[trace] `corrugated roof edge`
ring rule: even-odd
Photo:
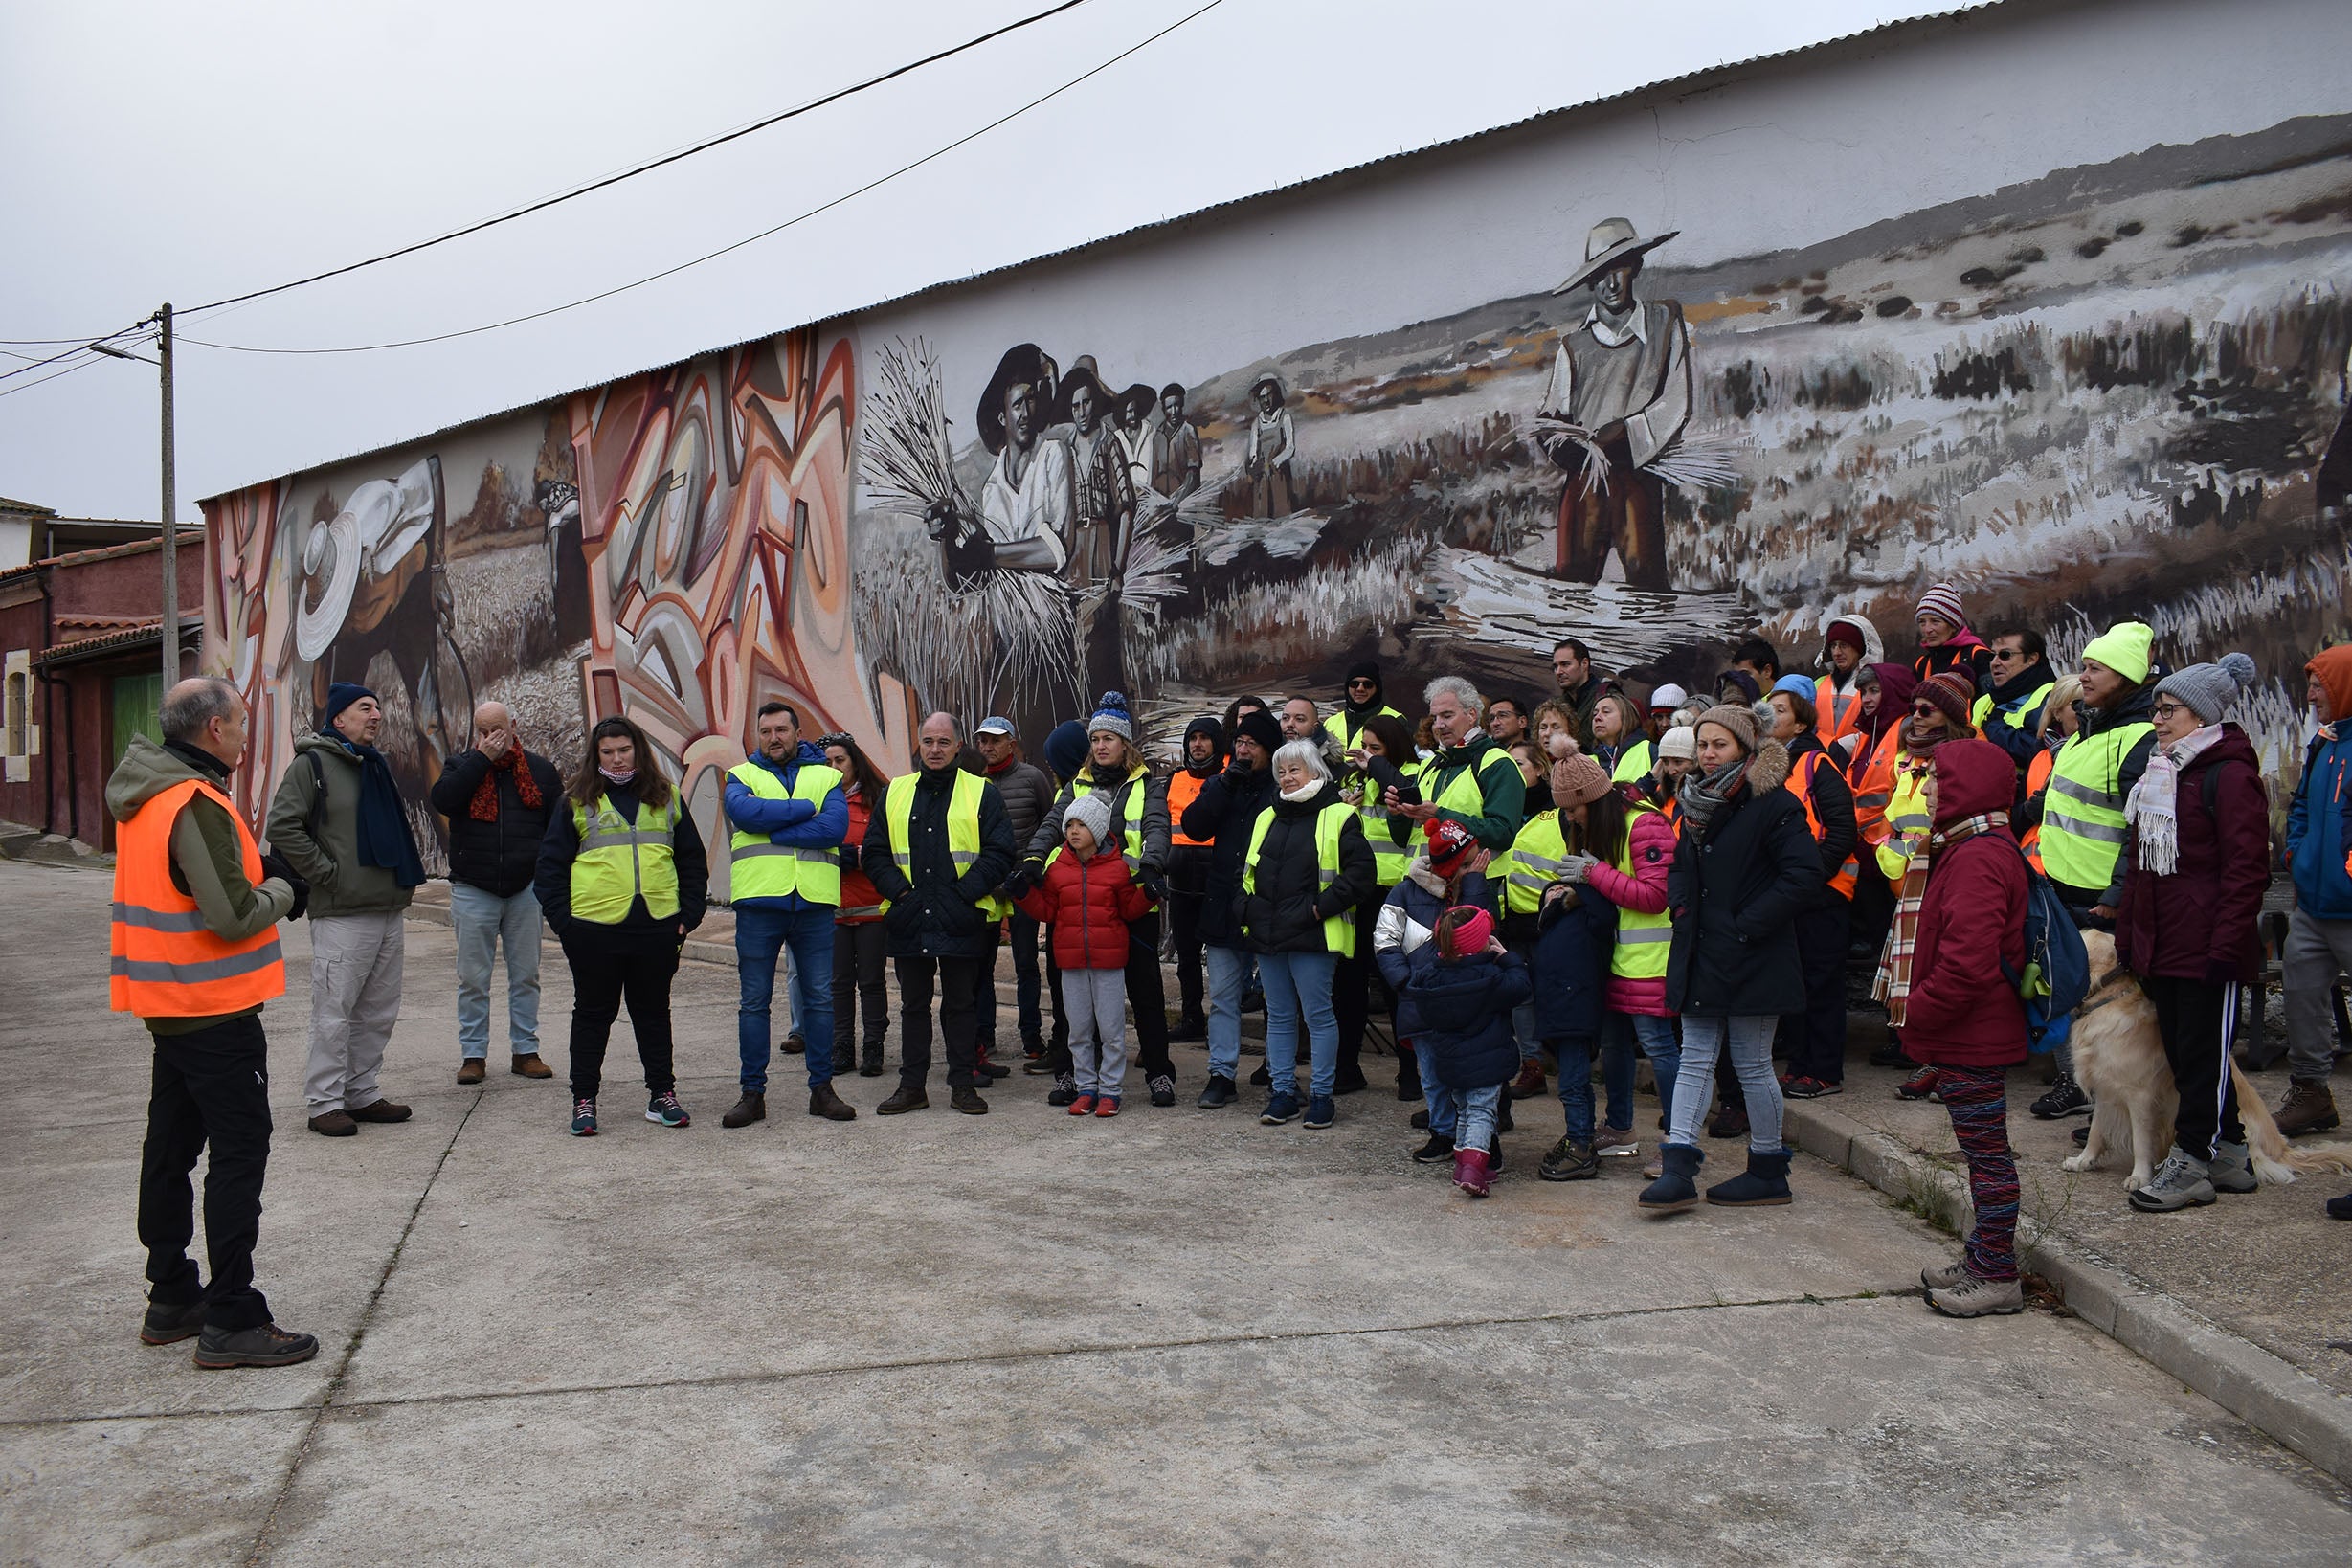
[[[1526,133],[1549,123],[1621,108],[1643,99],[1690,97],[1733,83],[1762,67],[1824,60],[1836,54],[1866,54],[1902,35],[1943,27],[1979,24],[1995,14],[2047,16],[2055,12],[2112,5],[2115,0],[1979,0],[1944,11],[1902,19],[1799,47],[1717,65],[1557,108],[1220,203],[851,307],[821,318],[775,326],[730,342],[700,347],[676,358],[617,374],[608,380],[559,391],[393,440],[248,482],[202,499],[205,505],[245,490],[438,438],[535,410],[557,400],[759,342],[781,333],[902,305],[1043,263],[1107,251],[1244,209],[1322,189],[1337,189],[1400,164],[1454,152],[1475,144]]]

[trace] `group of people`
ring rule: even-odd
[[[1008,719],[925,718],[910,771],[887,779],[848,734],[805,737],[792,705],[763,704],[750,754],[728,774],[722,806],[739,980],[739,1094],[723,1126],[765,1120],[778,967],[814,1118],[854,1120],[836,1075],[885,1073],[889,967],[900,990],[899,1079],[879,1115],[928,1108],[935,1007],[952,1109],[984,1115],[983,1089],[1017,1070],[997,1059],[997,967],[1009,945],[1022,1064],[1072,1116],[1115,1117],[1129,1099],[1128,1014],[1148,1101],[1176,1105],[1172,1041],[1206,1041],[1205,1110],[1241,1099],[1243,1013],[1265,1011],[1262,1124],[1330,1128],[1385,1011],[1422,1162],[1448,1163],[1463,1193],[1489,1193],[1516,1102],[1557,1090],[1563,1123],[1535,1174],[1567,1182],[1637,1152],[1636,1059],[1651,1062],[1664,1136],[1637,1203],[1650,1213],[1790,1203],[1783,1102],[1843,1091],[1848,959],[1872,959],[1903,1096],[1941,1102],[1968,1164],[1977,1220],[1960,1258],[1923,1278],[1930,1305],[1953,1316],[2018,1310],[2017,1173],[2006,1131],[2005,1074],[2041,1047],[2058,1065],[2035,1116],[2083,1112],[2058,1019],[2028,1010],[2027,907],[2040,878],[2080,926],[2106,929],[2154,1004],[2181,1097],[2173,1152],[2131,1202],[2162,1213],[2254,1185],[2229,1069],[2241,989],[2258,976],[2256,921],[2273,865],[2268,797],[2250,741],[2226,716],[2257,673],[2245,655],[2166,671],[2143,623],[2111,627],[2062,675],[2029,628],[1980,637],[1947,586],[1918,602],[1916,658],[1893,663],[1863,616],[1830,620],[1817,676],[1785,672],[1769,642],[1742,641],[1710,696],[1610,678],[1576,638],[1554,650],[1557,694],[1532,706],[1448,675],[1425,683],[1418,727],[1389,703],[1378,664],[1351,667],[1340,702],[1243,698],[1185,727],[1180,766],[1155,771],[1118,692],[1052,731],[1033,764]],[[315,1340],[278,1329],[251,1276],[269,1124],[260,1005],[284,990],[277,921],[312,920],[307,1126],[329,1138],[411,1116],[378,1083],[401,988],[403,914],[423,874],[409,809],[374,743],[383,712],[365,687],[337,683],[273,796],[264,853],[223,789],[244,752],[246,711],[227,683],[199,678],[167,694],[160,745],[134,738],[107,791],[118,832],[112,997],[156,1042],[138,1224],[149,1256],[148,1342],[197,1337],[199,1366],[281,1365],[315,1354]],[[537,1037],[542,921],[571,967],[571,1131],[594,1136],[610,1027],[628,1009],[654,1124],[689,1127],[677,1088],[668,995],[684,942],[707,908],[711,854],[641,729],[621,715],[599,720],[570,777],[524,747],[505,709],[486,703],[430,795],[449,825],[460,1084],[485,1078],[496,958],[505,959],[512,1072],[551,1078]],[[2335,1128],[2330,992],[2352,961],[2352,646],[2321,651],[2306,670],[2316,730],[2288,816],[2285,849],[2296,903],[2283,955],[2292,1083],[2277,1120],[2289,1135]],[[192,1163],[208,1142],[208,1287],[190,1259]],[[1745,1168],[1701,1191],[1702,1131],[1748,1138]],[[1167,1012],[1162,948],[1175,955],[1179,1010]]]

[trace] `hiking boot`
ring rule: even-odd
[[[2224,1141],[2218,1145],[2215,1156],[2208,1166],[2207,1177],[2217,1193],[2246,1194],[2256,1191],[2258,1181],[2251,1162],[2251,1153],[2248,1143]]]
[[[781,1045],[782,1054],[798,1055],[804,1054],[806,1049],[805,1039],[801,1031],[795,1028],[789,1031]]]
[[[1201,1109],[1218,1109],[1234,1104],[1238,1097],[1238,1089],[1230,1078],[1220,1075],[1212,1075],[1196,1104]]]
[[[1166,1108],[1175,1106],[1176,1097],[1176,1086],[1172,1076],[1165,1074],[1155,1074],[1149,1077],[1147,1081],[1150,1102],[1154,1107]]]
[[[739,1128],[766,1119],[765,1092],[746,1090],[737,1101],[722,1117],[722,1127],[729,1129]]]
[[[1333,1097],[1327,1095],[1313,1095],[1309,1099],[1303,1119],[1303,1127],[1311,1130],[1322,1130],[1330,1128],[1335,1119],[1335,1110]]]
[[[356,1135],[358,1130],[356,1122],[350,1115],[340,1109],[308,1118],[307,1126],[315,1133],[331,1137],[347,1137]]]
[[[1168,1040],[1176,1043],[1190,1043],[1205,1042],[1206,1037],[1207,1021],[1204,1016],[1189,1014],[1180,1017],[1169,1027]]]
[[[1750,1120],[1743,1103],[1725,1101],[1706,1124],[1705,1131],[1708,1136],[1720,1139],[1745,1136],[1750,1131]]]
[[[575,1099],[573,1113],[570,1128],[571,1134],[576,1136],[594,1136],[597,1134],[596,1102],[592,1098]]]
[[[236,1367],[280,1367],[306,1361],[317,1354],[318,1342],[314,1335],[280,1330],[274,1323],[233,1331],[207,1326],[201,1333],[193,1357],[196,1368],[213,1370]]]
[[[1599,1176],[1600,1167],[1594,1145],[1576,1141],[1564,1134],[1542,1157],[1537,1172],[1540,1178],[1549,1181],[1564,1181],[1589,1179]]]
[[[2175,1148],[2157,1169],[2147,1184],[2128,1195],[2132,1207],[2142,1212],[2173,1212],[2186,1207],[2209,1205],[2217,1200],[2206,1163]]]
[[[683,1129],[690,1126],[691,1116],[680,1102],[674,1090],[650,1095],[645,1114],[647,1120],[670,1129]]]
[[[930,1103],[924,1085],[902,1083],[901,1086],[876,1108],[877,1114],[888,1116],[928,1109]]]
[[[1956,1288],[1968,1278],[1964,1256],[1942,1265],[1922,1269],[1919,1277],[1923,1291],[1948,1290]]]
[[[1751,1149],[1745,1173],[1709,1189],[1706,1194],[1708,1203],[1718,1206],[1786,1206],[1794,1200],[1786,1178],[1792,1157],[1786,1149],[1766,1153]]]
[[[1509,1099],[1519,1100],[1541,1096],[1547,1092],[1547,1080],[1540,1059],[1531,1059],[1524,1062],[1517,1079],[1509,1086]]]
[[[860,1058],[859,1076],[870,1078],[884,1075],[884,1047],[878,1042],[864,1045]]]
[[[1487,1198],[1490,1184],[1488,1153],[1482,1149],[1456,1149],[1453,1157],[1453,1183],[1468,1197],[1474,1199]]]
[[[1260,1118],[1262,1125],[1284,1125],[1297,1118],[1300,1112],[1297,1097],[1291,1093],[1275,1093],[1269,1099]]]
[[[989,1106],[974,1086],[952,1088],[950,1099],[951,1109],[969,1115],[983,1115],[988,1113]]]
[[[2341,1121],[2330,1087],[2324,1081],[2302,1078],[2293,1078],[2286,1095],[2274,1113],[2280,1133],[2290,1137],[2335,1130]]]
[[[1412,1151],[1409,1157],[1417,1163],[1441,1163],[1450,1159],[1455,1147],[1453,1138],[1448,1135],[1433,1133],[1424,1143]]]
[[[857,1119],[857,1109],[840,1098],[832,1084],[829,1082],[811,1087],[808,1113],[812,1116],[838,1122],[845,1122]]]
[[[1969,1318],[1992,1315],[2014,1315],[2025,1310],[2021,1280],[1994,1281],[1965,1275],[1959,1283],[1950,1287],[1930,1289],[1926,1295],[1927,1304],[1940,1315],[1957,1318]]]
[[[2051,1120],[2089,1112],[2093,1103],[2070,1075],[2062,1072],[2054,1080],[2049,1089],[2029,1106],[2030,1114],[2037,1119]]]
[[[1655,1214],[1678,1213],[1696,1206],[1699,1197],[1694,1180],[1704,1161],[1704,1153],[1694,1145],[1668,1144],[1661,1152],[1662,1175],[1643,1191],[1637,1199],[1638,1208]]]
[[[1896,1087],[1895,1093],[1898,1098],[1906,1101],[1934,1100],[1940,1104],[1938,1089],[1939,1072],[1932,1066],[1922,1066]]]
[[[1842,1093],[1843,1084],[1802,1075],[1788,1079],[1781,1087],[1785,1098],[1806,1100],[1822,1098]]]
[[[456,1082],[461,1086],[481,1085],[484,1080],[486,1073],[486,1064],[483,1058],[469,1058],[463,1060],[457,1075]]]
[[[510,1074],[535,1079],[548,1079],[553,1077],[553,1070],[536,1051],[512,1055],[510,1059]]]
[[[347,1113],[355,1121],[389,1124],[394,1124],[408,1121],[414,1112],[410,1107],[380,1098],[362,1107],[347,1107]]]
[[[1064,1072],[1056,1077],[1054,1087],[1049,1092],[1045,1103],[1053,1107],[1065,1107],[1073,1103],[1078,1096],[1074,1073]]]
[[[1624,1157],[1638,1154],[1640,1146],[1639,1139],[1631,1129],[1621,1129],[1602,1123],[1596,1128],[1591,1147],[1594,1154],[1600,1157]]]
[[[150,1304],[144,1316],[139,1337],[143,1343],[153,1346],[174,1343],[199,1334],[203,1329],[204,1301],[200,1298],[193,1302],[183,1304]]]

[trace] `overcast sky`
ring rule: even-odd
[[[857,7],[728,0],[345,6],[218,0],[202,7],[83,0],[72,6],[1,5],[0,207],[0,340],[93,335],[129,325],[168,299],[181,309],[376,254],[481,218],[773,113],[1045,8],[1051,0],[866,0]],[[522,325],[419,347],[292,358],[184,345],[178,372],[179,494],[186,518],[202,497],[1131,227],[1727,61],[1790,49],[1952,6],[1868,0],[1652,0],[1642,8],[1553,0],[1221,0],[1200,16],[1034,110],[826,214],[661,281]],[[1078,9],[840,103],[541,215],[345,279],[187,319],[185,338],[278,348],[360,345],[445,333],[559,304],[668,268],[833,200],[1059,87],[1208,4],[1208,0],[1091,0]],[[44,370],[0,381],[0,493],[82,516],[153,516],[158,503],[155,371],[109,361],[34,388]]]

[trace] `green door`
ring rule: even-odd
[[[160,743],[159,708],[163,693],[161,670],[149,674],[118,676],[113,680],[111,736],[112,762],[119,765],[133,734],[145,734],[150,741]]]

